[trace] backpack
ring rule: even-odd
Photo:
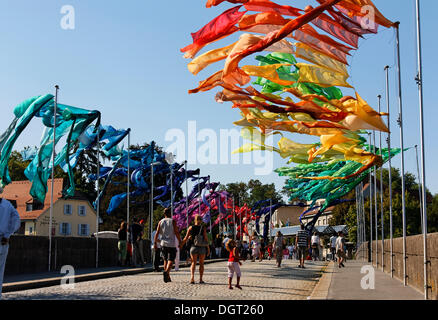
[[[208,241],[205,241],[202,231],[203,231],[203,228],[202,225],[198,234],[194,236],[194,242],[193,242],[195,246],[200,247],[208,247],[209,245]]]

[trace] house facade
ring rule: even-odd
[[[54,179],[54,186],[52,220],[52,225],[51,232],[52,236],[79,237],[89,237],[96,229],[96,213],[90,202],[83,197],[77,196],[67,199],[62,197],[63,179]],[[17,234],[44,236],[49,236],[50,218],[51,188],[49,188],[44,204],[34,202],[30,195],[31,181],[17,181],[10,184],[4,188],[3,198],[9,200],[15,204],[21,219],[21,227]]]

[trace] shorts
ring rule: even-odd
[[[233,278],[234,272],[236,275],[236,276],[240,278],[241,276],[241,272],[240,267],[238,262],[234,262],[228,261],[227,265],[228,273],[228,278]]]
[[[306,258],[307,254],[307,247],[298,247],[298,251],[297,249],[298,255],[298,259],[305,258]]]
[[[190,250],[190,254],[193,255],[206,255],[207,253],[207,247],[192,246]]]
[[[346,257],[345,252],[341,250],[337,250],[337,257],[340,258],[344,258]]]
[[[163,247],[162,250],[162,256],[165,261],[175,261],[177,250],[175,247]]]

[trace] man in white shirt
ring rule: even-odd
[[[9,248],[9,240],[10,236],[18,230],[20,226],[20,218],[18,213],[9,201],[4,199],[0,198],[0,237],[1,241],[0,246],[0,300],[1,298],[2,286],[5,267],[7,257]],[[0,194],[4,193],[3,192],[3,188],[0,187]]]
[[[314,261],[319,260],[319,255],[320,239],[316,231],[311,238],[312,256],[312,257]]]
[[[343,263],[346,255],[345,252],[345,240],[342,232],[339,232],[339,235],[336,241],[336,251],[338,259],[338,263],[339,268],[344,267],[345,267]]]
[[[332,260],[336,262],[337,261],[336,256],[336,242],[337,238],[336,234],[335,234],[331,236],[329,242],[330,240],[330,248]]]

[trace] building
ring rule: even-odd
[[[274,211],[272,218],[272,222],[274,227],[278,226],[279,227],[297,225],[301,224],[299,219],[303,211],[303,207],[298,205],[296,206],[289,206],[281,207]]]
[[[328,226],[329,222],[333,215],[333,212],[334,206],[331,206],[326,209],[319,217],[315,224],[315,226]],[[315,209],[305,214],[302,218],[302,222],[305,224],[313,220],[313,219],[320,209],[318,208]]]
[[[85,197],[78,195],[67,199],[62,197],[63,183],[63,179],[54,179],[54,186],[53,207],[52,218],[52,236],[83,237],[90,237],[96,228],[96,212],[90,203]],[[21,219],[21,227],[17,234],[44,236],[49,236],[51,191],[51,181],[49,181],[49,189],[44,204],[34,202],[29,193],[33,182],[27,181],[17,181],[7,185],[4,189],[3,198],[12,202],[16,207]]]

